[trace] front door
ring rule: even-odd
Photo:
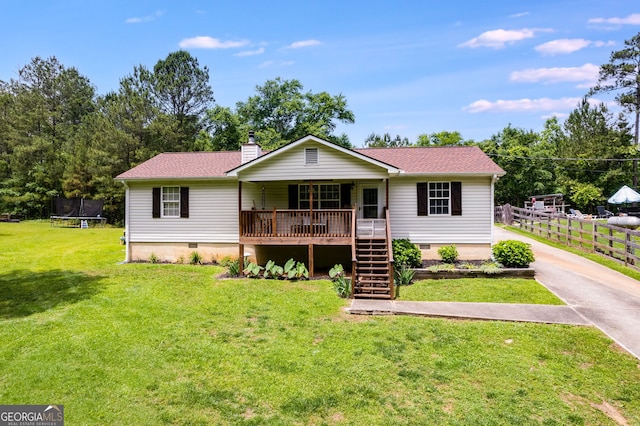
[[[362,204],[363,218],[368,219],[376,219],[378,216],[378,188],[362,188]]]

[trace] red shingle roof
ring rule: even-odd
[[[356,149],[357,152],[394,166],[408,173],[427,173],[440,174],[444,173],[459,174],[502,174],[506,173],[479,148],[475,146],[451,146],[447,147],[411,147],[389,148],[372,148]]]
[[[477,147],[472,146],[462,147],[413,147],[391,148],[375,148],[355,149],[356,152],[400,169],[407,173],[438,174],[504,174],[504,171]],[[241,151],[227,152],[164,153],[163,153],[119,175],[115,179],[154,179],[209,178],[224,177],[227,171],[231,170],[241,165]]]
[[[119,175],[115,179],[149,179],[172,178],[205,178],[224,177],[226,172],[231,169],[241,164],[241,151],[230,151],[228,152],[201,152],[179,153],[162,153]]]

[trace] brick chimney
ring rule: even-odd
[[[242,156],[242,164],[249,162],[257,158],[261,155],[261,150],[258,144],[255,144],[254,131],[249,131],[249,135],[248,142],[242,145],[242,150],[241,148]]]

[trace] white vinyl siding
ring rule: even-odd
[[[389,199],[392,238],[407,238],[418,244],[444,244],[491,243],[492,222],[493,214],[492,208],[491,191],[492,186],[490,177],[468,178],[462,178],[458,176],[431,178],[398,178],[390,180]],[[428,181],[455,181],[461,181],[463,216],[440,215],[418,216],[417,211],[416,183]]]
[[[383,168],[321,144],[313,143],[297,146],[259,164],[255,165],[240,173],[240,180],[245,181],[296,181],[320,179],[325,180],[385,179],[388,175],[387,170]],[[311,167],[305,161],[305,151],[309,148],[317,148],[318,162]]]
[[[207,182],[189,182],[181,181],[180,186],[189,187],[189,218],[178,220],[171,218],[152,219],[152,188],[159,186],[170,186],[171,182],[147,184],[129,182],[129,211],[127,228],[131,242],[177,242],[238,243],[238,210],[237,199],[238,183],[231,181]]]

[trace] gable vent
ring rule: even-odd
[[[312,165],[319,164],[318,157],[318,148],[305,148],[305,165]]]

